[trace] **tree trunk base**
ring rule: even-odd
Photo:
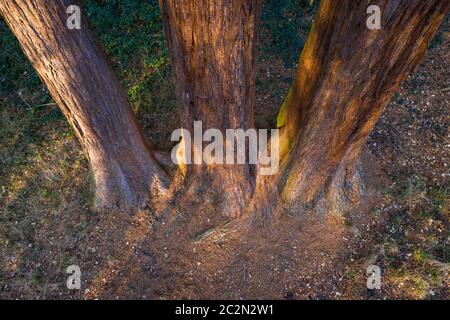
[[[254,190],[251,181],[246,174],[243,166],[201,166],[189,168],[187,173],[181,173],[180,171],[176,174],[182,181],[174,182],[175,193],[180,194],[183,202],[188,202],[196,198],[195,202],[202,203],[212,207],[224,217],[231,219],[239,218],[247,211],[249,202],[251,201]]]
[[[117,252],[112,254],[114,266],[108,261],[104,269],[107,277],[111,275],[111,267],[119,271],[120,277],[104,282],[93,282],[88,298],[141,295],[145,294],[147,298],[158,298],[163,293],[166,297],[191,298],[209,298],[213,297],[228,298],[283,298],[274,294],[287,294],[290,289],[287,285],[295,285],[302,279],[301,286],[311,285],[307,292],[325,292],[335,284],[332,280],[341,277],[350,239],[357,234],[353,230],[365,230],[365,219],[371,217],[371,206],[365,202],[372,193],[368,190],[362,198],[354,197],[354,183],[366,177],[359,173],[355,177],[347,170],[346,174],[336,176],[335,185],[331,184],[326,198],[325,196],[312,207],[298,211],[286,211],[268,186],[274,185],[269,182],[260,184],[255,191],[255,196],[241,217],[236,218],[224,217],[219,206],[213,201],[205,201],[182,189],[174,192],[174,198],[161,208],[156,222],[150,228],[145,215],[126,217],[131,222],[124,223],[125,235],[116,242]],[[354,204],[360,204],[359,208],[351,212],[356,218],[351,228],[346,227],[346,219],[337,211],[330,210],[336,205],[326,205],[325,199],[340,199],[338,207],[344,206],[346,210]],[[231,297],[226,294],[227,290],[236,294]],[[204,199],[211,199],[209,194],[205,194]],[[116,226],[117,220],[109,225]],[[339,187],[339,192],[331,191]]]
[[[138,167],[122,166],[117,163],[113,164],[109,163],[107,168],[101,170],[97,166],[93,173],[94,179],[94,210],[99,211],[107,211],[111,213],[119,212],[131,215],[141,211],[147,211],[151,209],[155,201],[161,196],[167,192],[169,181],[165,178],[164,174],[159,172],[155,174],[156,167],[149,165],[150,166]]]

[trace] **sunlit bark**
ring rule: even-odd
[[[194,121],[203,121],[203,129],[216,128],[225,133],[225,129],[245,128],[253,128],[253,112],[255,97],[255,31],[257,15],[257,0],[212,1],[206,0],[193,1],[189,0],[160,0],[160,4],[173,65],[182,126],[192,132]],[[191,184],[196,185],[201,193],[204,189],[215,190],[224,214],[238,217],[252,196],[254,185],[254,173],[250,165],[193,165],[188,168],[188,178]]]
[[[365,141],[385,107],[400,85],[415,68],[423,57],[431,40],[449,11],[450,0],[411,0],[345,1],[323,0],[301,57],[295,80],[279,114],[278,123],[284,132],[283,149],[286,167],[279,181],[279,190],[284,201],[291,206],[315,206],[322,198],[331,205],[342,197],[342,192],[349,192],[359,188],[352,184],[358,176],[355,162]],[[368,7],[375,4],[380,6],[382,14],[381,30],[370,30],[366,25]]]
[[[155,161],[136,120],[126,96],[114,74],[107,59],[97,43],[85,17],[82,17],[80,30],[67,28],[66,22],[69,16],[65,13],[69,6],[80,3],[72,0],[57,0],[53,1],[39,0],[32,1],[24,0],[0,0],[0,12],[19,41],[22,48],[73,128],[89,160],[95,182],[95,205],[97,209],[115,209],[130,213],[146,208],[149,204],[151,194],[155,194],[165,190],[168,180],[165,173]]]

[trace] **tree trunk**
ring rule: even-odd
[[[282,146],[285,169],[278,182],[278,187],[283,200],[291,207],[306,206],[317,206],[320,200],[334,206],[358,187],[353,183],[359,175],[355,162],[365,141],[385,107],[400,85],[415,68],[425,53],[429,44],[449,10],[450,0],[385,0],[371,1],[367,0],[349,1],[323,0],[301,57],[295,81],[280,111],[278,122],[284,132]],[[371,30],[365,25],[369,15],[365,12],[370,5],[379,5],[382,13],[381,30]]]
[[[255,99],[255,30],[257,15],[257,0],[197,0],[159,0],[176,79],[176,89],[183,127],[193,133],[193,121],[202,121],[204,130],[211,128],[220,129],[224,135],[226,129],[244,129],[253,128],[253,111]],[[194,184],[200,193],[204,193],[206,189],[215,190],[222,212],[229,216],[239,216],[253,194],[255,181],[253,166],[246,165],[193,165],[188,167],[187,173],[189,177],[188,182]]]
[[[388,101],[422,58],[433,36],[449,10],[450,0],[411,0],[345,1],[323,0],[300,61],[295,81],[280,111],[278,125],[282,130],[282,170],[277,179],[276,188],[285,203],[292,207],[317,205],[321,201],[334,207],[356,190],[359,173],[356,162],[360,150]],[[18,39],[23,49],[75,131],[88,157],[94,176],[97,208],[118,209],[129,212],[145,208],[153,195],[164,191],[168,184],[168,176],[158,164],[141,131],[126,97],[103,53],[97,44],[83,15],[80,30],[71,30],[66,26],[68,6],[79,3],[73,0],[0,0],[0,12]],[[159,0],[175,73],[177,95],[183,127],[193,133],[193,121],[203,121],[203,129],[216,128],[225,133],[225,129],[247,129],[253,127],[253,111],[255,99],[255,35],[258,8],[256,0]],[[187,167],[187,183],[191,183],[196,196],[207,198],[217,195],[221,211],[228,216],[239,216],[252,198],[261,210],[273,199],[265,193],[274,178],[256,180],[256,169],[250,165],[194,165]],[[381,6],[382,16],[381,30],[369,30],[366,25],[368,5]]]
[[[81,30],[69,30],[66,24],[69,15],[65,12],[70,5],[79,5],[78,1],[68,0],[0,0],[0,12],[19,41],[24,51],[55,100],[64,113],[75,132],[88,157],[94,178],[95,186],[95,205],[97,209],[116,209],[130,213],[144,208],[148,205],[151,195],[164,190],[167,185],[167,176],[157,163],[138,125],[130,105],[104,54],[97,43],[85,17],[81,17]]]

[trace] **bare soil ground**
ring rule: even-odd
[[[76,140],[64,120],[37,122],[24,111],[18,109],[13,112],[6,106],[2,109],[0,155],[0,299],[117,299],[169,299],[192,298],[243,299],[449,299],[450,228],[449,163],[450,144],[449,123],[449,42],[447,30],[443,30],[417,71],[402,87],[379,121],[362,154],[366,192],[360,203],[343,215],[334,215],[317,219],[313,212],[300,215],[281,213],[281,219],[273,225],[234,224],[219,216],[214,201],[199,203],[194,199],[168,205],[157,220],[146,212],[132,217],[93,213],[90,209],[91,192],[88,165]],[[257,126],[263,128],[273,126],[274,116],[292,78],[295,66],[289,68],[281,61],[259,59],[258,69]],[[176,126],[177,114],[172,110],[163,114],[149,113],[140,117],[140,121],[153,124],[147,134],[157,146],[170,149],[167,136]],[[367,290],[366,285],[366,267],[372,264],[380,266],[382,273],[382,290]],[[82,273],[82,290],[66,290],[66,268],[72,264],[80,266]],[[40,119],[50,119],[57,110],[56,105],[35,110]]]

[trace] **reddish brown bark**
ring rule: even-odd
[[[66,25],[67,17],[66,10],[71,5],[79,5],[78,1],[64,0],[47,1],[43,0],[0,0],[0,12],[19,41],[22,48],[57,103],[64,113],[75,132],[88,157],[94,178],[95,186],[95,204],[98,209],[117,209],[130,213],[148,206],[151,194],[164,190],[168,181],[165,173],[155,161],[136,120],[130,105],[105,56],[97,44],[84,16],[80,30],[69,30]]]
[[[342,191],[351,191],[352,182],[358,175],[354,162],[367,137],[385,107],[400,85],[419,63],[432,39],[448,12],[450,0],[411,0],[345,1],[323,0],[301,57],[296,78],[280,112],[280,126],[284,126],[284,153],[290,150],[285,159],[286,168],[279,180],[279,189],[284,201],[290,205],[315,205],[322,199],[332,204],[342,198]],[[371,30],[365,25],[369,15],[365,12],[370,5],[379,5],[382,13],[381,30]]]
[[[225,129],[243,128],[253,128],[253,112],[255,97],[255,30],[257,15],[257,0],[242,0],[220,1],[204,0],[195,1],[187,0],[159,0],[176,78],[176,87],[183,128],[192,131],[193,121],[202,121],[204,130],[215,127],[225,133]],[[216,191],[222,208],[226,215],[237,216],[243,211],[253,192],[254,184],[252,169],[249,165],[224,165],[204,166],[193,165],[188,168],[189,181],[199,186],[200,190],[207,189]]]
[[[301,56],[296,78],[281,110],[279,124],[283,131],[282,153],[285,164],[276,184],[284,202],[293,207],[317,205],[320,199],[333,206],[352,191],[359,174],[355,161],[364,142],[387,103],[399,86],[414,69],[424,54],[430,41],[449,10],[450,0],[357,0],[323,0],[304,51]],[[98,208],[118,208],[131,213],[149,204],[151,195],[165,190],[169,181],[163,169],[159,166],[146,142],[124,93],[83,17],[82,30],[69,30],[66,26],[66,8],[78,2],[66,0],[0,0],[0,11],[18,39],[23,49],[75,131],[89,159],[96,185],[96,203]],[[209,128],[228,129],[253,127],[253,113],[255,98],[255,39],[257,19],[257,0],[159,0],[175,73],[177,94],[183,127],[192,132],[194,121],[202,121],[204,130]],[[250,165],[191,165],[187,171],[187,183],[193,183],[199,197],[207,189],[216,193],[223,213],[230,216],[239,216],[252,198],[263,209],[272,198],[265,193],[271,179],[266,179],[255,189],[256,174]],[[378,4],[383,14],[381,31],[366,28],[367,6]]]

